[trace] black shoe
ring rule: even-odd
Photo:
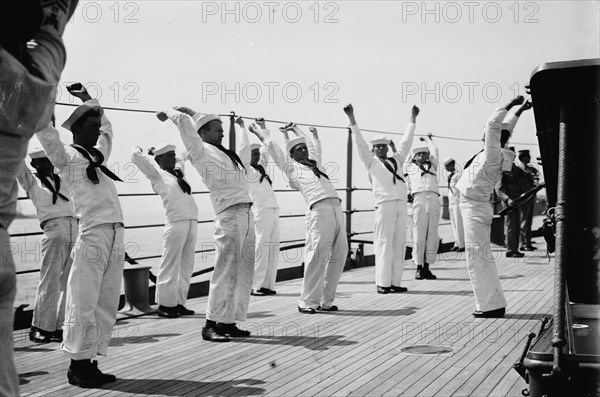
[[[239,329],[234,323],[217,323],[215,330],[217,334],[228,337],[248,337],[252,334],[248,331]]]
[[[391,291],[391,287],[385,287],[377,286],[377,293],[382,294],[387,294]]]
[[[116,381],[117,379],[115,375],[102,373],[98,367],[98,362],[94,359],[91,363],[91,368],[93,372],[96,376],[103,384],[106,383],[111,383]]]
[[[102,386],[102,382],[101,378],[97,376],[90,361],[88,360],[71,360],[79,363],[75,367],[72,363],[67,372],[68,383],[82,388],[97,388]]]
[[[52,341],[51,337],[53,333],[34,327],[31,327],[30,331],[29,332],[29,340],[35,343],[46,344],[51,342]]]
[[[418,266],[416,271],[415,278],[417,280],[423,280],[425,278],[423,272],[423,270],[421,266]]]
[[[501,309],[497,309],[489,311],[476,311],[472,313],[473,316],[477,318],[501,318],[504,316],[505,312],[505,308],[499,308]]]
[[[390,292],[395,293],[403,293],[408,291],[409,290],[405,287],[397,287],[392,285],[390,288]]]
[[[159,317],[170,318],[175,318],[179,317],[179,315],[177,307],[170,307],[159,305],[158,310],[158,315]]]
[[[423,278],[429,280],[434,280],[438,278],[427,268],[424,268],[422,274]]]
[[[260,288],[259,291],[263,293],[265,295],[275,295],[276,293],[276,291],[266,288]]]
[[[525,256],[526,255],[518,251],[514,252],[506,252],[506,257],[512,258],[510,257],[520,258]]]
[[[298,310],[300,313],[307,314],[314,314],[316,313],[315,309],[309,307],[305,308],[298,306]]]
[[[529,245],[527,246],[522,246],[519,248],[523,251],[533,251],[537,250],[537,248],[532,246],[533,245]]]
[[[448,251],[453,252],[458,251],[459,247],[458,246],[454,246]]]
[[[51,337],[51,342],[55,342],[62,343],[63,341],[63,331],[61,330],[56,330],[51,334],[50,339]]]
[[[265,296],[266,294],[259,289],[260,290],[256,290],[252,289],[251,294],[253,296]]]
[[[176,308],[176,313],[181,316],[187,315],[191,315],[195,314],[195,311],[188,309],[184,306],[179,304]]]
[[[339,310],[337,306],[335,305],[333,305],[329,308],[324,308],[320,306],[315,310],[319,311],[323,311],[328,312],[337,311]]]
[[[461,247],[463,248],[458,248],[458,250],[456,252],[462,253],[460,252],[465,252],[465,247]]]
[[[206,326],[202,328],[202,339],[206,341],[217,342],[229,342],[230,338],[226,336],[218,334],[215,329],[211,326]]]

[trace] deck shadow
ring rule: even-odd
[[[247,318],[252,319],[257,319],[273,317],[276,316],[270,311],[258,311],[256,312],[251,312],[247,314]]]
[[[331,335],[320,337],[318,335],[318,330],[315,332],[310,332],[316,335],[314,336],[297,336],[278,335],[256,336],[245,338],[233,339],[234,342],[239,343],[274,345],[295,346],[304,347],[310,350],[317,351],[326,351],[332,346],[349,346],[358,344],[358,342],[350,340],[345,340],[343,335]],[[324,327],[321,332],[326,333],[329,331]],[[332,328],[332,331],[337,331],[337,328]],[[295,331],[291,329],[291,333]]]
[[[51,352],[56,350],[54,349],[47,348],[43,347],[39,347],[39,344],[37,344],[30,346],[16,347],[15,346],[14,351],[28,352]]]
[[[237,393],[243,393],[243,395],[259,395],[263,394],[267,391],[262,388],[242,385],[246,384],[251,385],[266,383],[264,381],[256,379],[242,379],[227,381],[221,381],[207,382],[172,379],[129,379],[123,378],[112,384],[106,384],[100,389],[134,394],[145,392],[167,396],[177,396],[186,395],[214,397],[221,396],[227,396]],[[144,385],[141,391],[140,384]]]
[[[473,291],[472,290],[466,291],[430,291],[414,290],[410,290],[410,289],[406,292],[402,294],[406,294],[428,295],[455,295],[464,296],[473,295]]]
[[[169,334],[164,334],[144,335],[136,336],[114,337],[112,338],[109,344],[110,347],[114,347],[123,346],[126,344],[154,343],[161,341],[161,340],[157,338],[163,338],[177,336],[182,335],[178,333],[167,333]]]
[[[550,318],[552,314],[546,313],[534,313],[536,314],[528,313],[512,313],[508,312],[510,313],[505,314],[503,318],[505,319],[522,320],[526,321],[535,320],[541,320],[542,317],[546,317]]]
[[[414,314],[420,307],[405,307],[405,308],[390,310],[360,310],[346,309],[342,308],[338,311],[332,312],[316,312],[320,314],[325,314],[335,316],[348,316],[371,317],[380,317],[390,316],[394,317],[401,316],[408,316]]]
[[[33,372],[20,373],[18,374],[19,380],[19,385],[23,385],[27,384],[31,382],[28,378],[29,378],[42,375],[48,375],[48,372],[44,371],[31,371]]]

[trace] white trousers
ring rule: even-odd
[[[254,222],[249,203],[232,205],[217,215],[215,221],[215,236],[216,250],[214,270],[210,282],[207,308],[205,319],[223,323],[232,323],[246,320],[248,306],[253,279],[255,247]]]
[[[430,264],[435,263],[439,244],[439,236],[438,232],[440,215],[440,209],[439,196],[431,192],[419,192],[413,194],[413,222],[414,226],[413,233],[413,251],[412,255],[415,265],[423,265],[424,261]]]
[[[61,329],[64,321],[65,312],[67,283],[72,262],[71,251],[77,238],[78,226],[77,219],[72,217],[60,217],[45,221],[43,225],[44,235],[41,242],[42,261],[40,272],[40,281],[37,288],[36,297],[33,312],[32,326],[50,332]]]
[[[405,240],[407,228],[407,206],[405,201],[396,200],[381,202],[375,209],[374,241],[375,261],[376,285],[383,287],[389,287],[391,286],[400,287],[403,273],[406,244]]]
[[[13,258],[13,252],[16,244],[11,246],[9,235],[6,229],[0,225],[0,319],[2,326],[0,330],[0,396],[19,396],[19,381],[13,358],[13,350],[14,346],[13,337],[14,303],[16,292],[16,285],[15,266]],[[0,175],[2,177],[0,186],[5,187],[5,182],[4,175]]]
[[[63,342],[61,348],[69,358],[76,360],[92,359],[97,355],[106,356],[108,346],[116,319],[121,287],[124,262],[124,229],[122,223],[108,223],[88,228],[79,232],[73,252],[73,261],[71,271],[68,280]]]
[[[279,215],[279,208],[266,208],[257,210],[253,207],[253,211],[255,226],[255,237],[256,243],[254,273],[252,289],[257,290],[264,288],[274,291],[280,254],[279,250],[280,246]]]
[[[180,305],[185,305],[186,302],[195,261],[195,251],[197,231],[197,220],[181,220],[183,221],[171,222],[167,221],[165,225],[163,244],[163,254],[157,276],[156,289],[157,303],[162,306],[173,307]]]
[[[307,233],[305,251],[305,263],[304,276],[298,306],[305,308],[309,307],[315,309],[319,306],[329,309],[333,303],[337,286],[343,270],[348,253],[348,245],[345,227],[345,223],[339,200],[332,198],[322,200],[314,204],[307,214],[306,221]]]
[[[465,234],[466,260],[467,268],[474,293],[476,305],[476,310],[488,311],[506,307],[506,301],[501,286],[490,244],[491,223],[493,216],[493,210],[491,204],[486,202],[478,202],[461,196],[460,203],[460,210],[463,218]]]
[[[462,216],[460,212],[460,204],[459,199],[449,200],[449,212],[451,224],[452,226],[455,244],[459,248],[464,248],[465,244],[463,221]]]

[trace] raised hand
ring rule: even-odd
[[[156,117],[162,122],[166,121],[168,118],[167,113],[163,111],[160,111],[156,112]]]
[[[265,121],[263,117],[259,117],[255,118],[255,121],[262,130],[266,129],[266,125]]]
[[[352,104],[347,104],[343,109],[346,114],[346,115],[350,116],[354,113]]]
[[[523,103],[522,107],[524,110],[528,110],[532,108],[533,106],[533,104],[530,98],[529,98]]]
[[[245,125],[242,117],[238,117],[235,121],[235,123],[241,127],[243,129]]]
[[[190,108],[189,107],[181,106],[175,106],[174,109],[178,111],[190,115],[188,116],[193,116],[196,112]]]
[[[415,105],[414,104],[411,110],[411,116],[415,117],[416,118],[420,112],[420,109]]]
[[[92,99],[87,90],[81,83],[76,83],[69,85],[66,87],[69,93],[74,96],[80,99],[84,102],[90,99]]]

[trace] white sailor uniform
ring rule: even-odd
[[[448,189],[449,205],[449,213],[455,241],[455,246],[459,248],[465,248],[465,242],[463,222],[462,216],[459,209],[460,193],[457,188],[456,185],[461,176],[462,173],[456,165],[456,171],[449,175]]]
[[[321,148],[319,139],[312,141],[309,137],[303,136],[309,152],[309,159],[315,162],[315,168],[296,162],[290,157],[289,152],[285,154],[279,146],[268,138],[264,141],[273,159],[277,165],[285,174],[291,186],[299,190],[308,206],[305,219],[306,223],[305,272],[298,304],[299,308],[328,309],[332,307],[338,283],[342,273],[348,253],[348,245],[343,214],[341,209],[340,200],[331,182],[322,170],[321,161]],[[291,145],[296,140],[290,140]],[[315,176],[315,171],[320,174]]]
[[[198,222],[198,210],[189,185],[184,178],[184,163],[179,158],[175,167],[175,175],[153,165],[149,158],[142,153],[139,148],[135,148],[132,154],[132,160],[150,181],[153,189],[161,198],[165,211],[165,225],[163,243],[163,254],[157,275],[156,288],[156,301],[159,305],[168,307],[185,306],[195,262],[195,251]]]
[[[511,151],[502,149],[500,145],[502,122],[508,112],[505,108],[498,108],[486,123],[484,149],[473,158],[465,167],[456,187],[460,193],[460,209],[464,226],[467,269],[472,283],[477,311],[490,311],[506,307],[506,301],[503,293],[490,244],[490,236],[493,211],[490,201],[492,192],[503,171],[511,170],[515,154]],[[511,131],[519,117],[511,113],[507,118]]]
[[[246,169],[246,178],[248,183],[250,197],[253,203],[252,209],[255,225],[255,244],[256,242],[254,274],[252,289],[257,291],[264,288],[274,291],[280,254],[280,233],[279,208],[272,185],[272,181],[266,170],[268,163],[268,150],[265,145],[260,145],[260,160],[255,169],[250,163],[252,145],[250,145],[247,131],[244,127],[242,135],[240,151],[240,158]]]
[[[413,161],[407,165],[408,180],[413,198],[413,248],[412,257],[415,265],[433,264],[436,260],[437,253],[439,245],[439,236],[438,232],[441,209],[439,198],[439,191],[438,178],[439,170],[438,149],[430,138],[425,138],[430,156],[428,162],[420,165]],[[414,154],[417,149],[413,148]]]
[[[169,108],[167,115],[177,127],[194,168],[198,171],[210,193],[210,198],[215,214],[215,234],[216,252],[214,270],[210,281],[208,301],[206,312],[206,319],[220,323],[232,324],[236,321],[246,321],[247,312],[254,272],[254,220],[250,208],[252,204],[248,191],[244,168],[236,163],[221,149],[202,140],[194,126],[194,120],[188,115]]]
[[[374,231],[375,271],[376,285],[382,287],[400,287],[403,273],[406,244],[407,218],[407,190],[405,181],[403,177],[403,164],[412,144],[416,125],[409,121],[400,143],[398,151],[384,162],[373,156],[357,125],[352,125],[351,129],[360,160],[368,171],[374,197],[375,210]]]
[[[68,282],[63,342],[61,347],[67,356],[74,360],[92,359],[97,355],[106,355],[116,317],[119,301],[125,253],[124,248],[124,233],[122,212],[112,173],[106,167],[106,162],[111,153],[113,134],[111,124],[104,114],[101,120],[100,135],[92,153],[77,145],[65,146],[61,141],[57,130],[51,125],[36,134],[42,144],[51,162],[60,172],[62,178],[68,178],[71,182],[71,194],[76,216],[80,218],[78,235],[72,255],[73,262]],[[99,107],[97,99],[90,99],[81,106]],[[89,179],[94,176],[96,180]]]
[[[44,233],[41,243],[42,260],[40,270],[40,279],[37,289],[33,311],[32,326],[48,332],[53,332],[62,329],[65,316],[65,309],[67,282],[72,263],[71,252],[76,240],[78,220],[75,216],[71,196],[69,179],[53,174],[51,178],[34,175],[23,161],[17,174],[17,180],[25,191],[36,209],[38,220]]]

